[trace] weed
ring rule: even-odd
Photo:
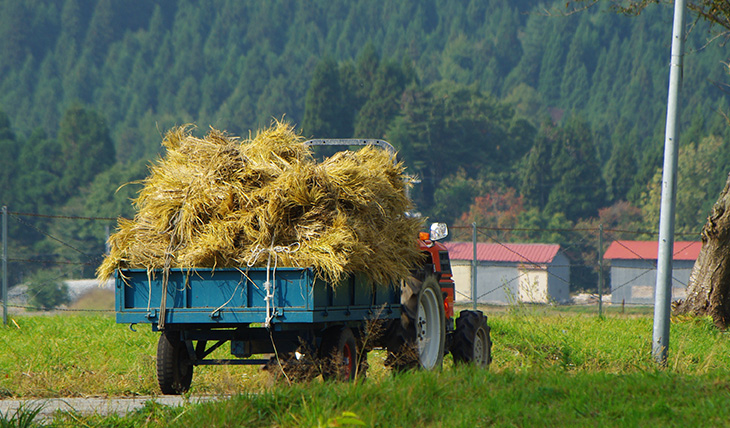
[[[38,426],[36,419],[38,415],[43,409],[43,404],[31,405],[25,405],[21,404],[12,415],[4,414],[0,413],[0,428],[28,428]]]
[[[366,426],[365,422],[362,421],[354,412],[344,411],[341,415],[334,417],[328,418],[326,422],[320,421],[319,427],[345,427],[362,426]]]

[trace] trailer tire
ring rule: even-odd
[[[389,353],[389,365],[397,370],[411,369],[417,366],[423,369],[430,370],[437,369],[442,367],[445,345],[446,332],[445,327],[445,311],[442,293],[438,282],[434,276],[429,276],[422,282],[414,278],[410,278],[403,283],[401,294],[401,307],[402,311],[400,323],[396,322],[391,329],[388,349]]]
[[[189,390],[192,380],[194,367],[191,363],[188,354],[185,343],[181,340],[179,332],[173,331],[164,331],[159,338],[157,350],[157,363],[156,363],[158,383],[163,394],[170,395],[179,395]]]
[[[365,371],[367,367],[366,359],[364,364],[358,358],[358,347],[353,331],[348,327],[341,328],[335,327],[327,330],[324,335],[320,349],[319,355],[322,366],[322,373],[324,380],[352,381],[357,377],[365,377]]]
[[[487,323],[487,317],[480,311],[468,311],[466,310],[461,312],[456,321],[456,326],[452,351],[451,350],[455,364],[460,364],[473,363],[476,367],[486,368],[491,362],[491,349],[490,328]]]

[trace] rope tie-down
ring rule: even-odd
[[[289,254],[294,253],[300,249],[301,245],[299,241],[287,246],[274,246],[275,237],[273,237],[271,246],[267,248],[258,245],[251,250],[252,256],[247,263],[248,267],[252,267],[257,261],[261,254],[265,252],[268,253],[266,276],[266,280],[264,284],[265,295],[264,299],[266,303],[266,315],[264,325],[266,328],[270,328],[270,324],[276,313],[276,307],[274,299],[276,288],[276,270],[278,266],[278,262],[279,254]],[[273,259],[273,270],[272,267],[272,257]]]

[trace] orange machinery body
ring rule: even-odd
[[[424,267],[437,276],[444,298],[445,315],[447,319],[452,319],[454,315],[454,299],[455,289],[448,252],[447,248],[443,244],[439,242],[426,239],[419,239],[419,246],[422,251],[428,254],[428,258],[424,263]]]

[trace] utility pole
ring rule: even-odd
[[[477,309],[477,229],[476,224],[474,221],[472,224],[472,237],[473,249],[472,270],[471,281],[472,279],[471,290],[473,305],[473,310],[476,311]]]
[[[679,101],[679,94],[681,85],[683,65],[684,23],[684,0],[676,0],[674,6],[674,18],[673,27],[665,136],[665,143],[660,214],[654,313],[653,337],[652,342],[652,355],[656,362],[666,366],[668,353],[670,328],[671,294],[672,265],[674,241],[674,230],[676,195],[677,167],[678,148],[677,139],[677,124]]]
[[[8,283],[8,270],[7,265],[8,243],[7,220],[8,213],[7,206],[2,206],[2,240],[3,244],[2,259],[2,287],[3,309],[3,325],[7,325],[7,317]]]
[[[598,301],[599,317],[602,317],[602,300],[603,296],[602,289],[604,281],[603,270],[603,226],[601,223],[599,226],[598,255],[598,266],[599,270],[598,275]]]

